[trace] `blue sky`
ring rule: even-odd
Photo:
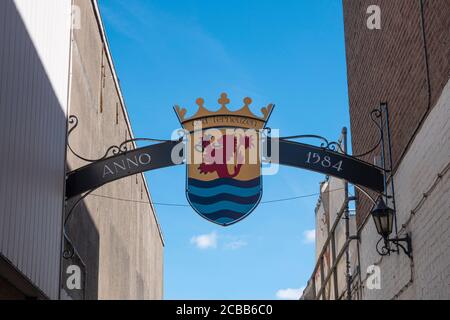
[[[171,106],[178,104],[188,109],[191,115],[196,111],[195,99],[203,96],[207,108],[218,109],[217,100],[221,92],[228,92],[232,108],[240,108],[244,97],[252,96],[254,112],[271,102],[277,105],[268,126],[281,129],[281,136],[300,134],[318,134],[337,140],[343,126],[349,125],[342,5],[340,0],[292,1],[259,0],[191,1],[99,0],[100,6],[113,56],[136,137],[147,137],[169,139],[173,130],[180,126]],[[155,206],[166,242],[164,258],[164,298],[169,299],[266,299],[289,298],[305,285],[314,268],[314,241],[308,236],[314,228],[314,212],[317,196],[290,201],[262,204],[246,219],[230,227],[222,228],[203,219],[189,207]],[[302,170],[282,167],[277,175],[264,177],[264,201],[316,193],[323,175]],[[182,166],[146,173],[153,202],[187,204],[185,193],[185,168]]]

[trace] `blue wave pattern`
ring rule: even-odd
[[[188,199],[192,207],[203,217],[211,221],[224,226],[230,225],[246,217],[256,206],[259,202],[262,194],[261,181],[261,177],[246,181],[242,181],[229,178],[221,178],[211,181],[204,181],[191,178],[188,179],[187,194]]]

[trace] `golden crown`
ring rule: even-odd
[[[210,111],[204,107],[204,98],[199,98],[195,101],[198,106],[198,111],[191,117],[185,118],[187,110],[178,106],[175,106],[175,111],[181,124],[187,131],[194,131],[194,123],[197,121],[201,121],[203,129],[211,128],[228,127],[250,129],[263,129],[269,119],[274,107],[273,103],[268,105],[268,106],[261,109],[263,116],[259,117],[252,112],[249,107],[252,103],[252,99],[248,97],[243,99],[244,105],[241,109],[234,111],[228,110],[227,105],[231,103],[226,93],[222,93],[218,101],[221,107],[218,111]]]

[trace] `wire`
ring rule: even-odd
[[[89,196],[92,196],[102,198],[127,202],[137,203],[148,204],[158,205],[165,206],[184,207],[189,207],[189,205],[185,204],[165,203],[154,202],[137,200],[121,198],[103,195],[96,194],[92,194]]]
[[[103,195],[96,194],[92,193],[90,196],[115,200],[127,202],[147,204],[157,205],[161,206],[180,207],[190,207],[190,205],[188,204],[166,203],[164,202],[153,202],[137,200],[121,198]],[[276,199],[274,200],[262,201],[261,204],[268,204],[272,203],[290,201],[305,198],[319,196],[322,194],[319,192],[315,193],[314,193],[297,196],[293,197]],[[342,190],[344,190],[344,188],[338,188],[340,189],[336,189],[328,191],[329,192],[334,192]]]
[[[438,173],[432,185],[429,187],[427,191],[422,194],[422,198],[420,200],[417,204],[410,212],[409,218],[403,223],[402,227],[399,232],[401,233],[405,231],[408,226],[411,222],[413,218],[419,211],[422,207],[426,201],[430,197],[437,186],[443,179],[446,174],[450,171],[450,162],[448,162],[444,168],[440,173]]]
[[[274,200],[262,201],[261,204],[267,204],[279,202],[289,201],[294,200],[311,197],[318,196],[319,196],[322,194],[319,192],[316,193],[308,194],[293,197],[287,198],[276,199]],[[329,192],[334,192],[342,190],[344,190],[344,188],[338,188],[340,189],[336,189],[328,191]]]

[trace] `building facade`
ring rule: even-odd
[[[358,243],[352,237],[356,232],[356,217],[351,207],[355,200],[350,194],[349,184],[344,180],[335,177],[327,176],[320,186],[320,196],[315,207],[315,259],[316,263],[311,277],[302,295],[302,300],[311,300],[316,299],[331,300],[346,299],[349,286],[354,294],[358,294],[355,290],[355,280],[359,274],[358,263]],[[343,133],[338,141],[341,150],[346,151],[347,129],[343,128]]]
[[[85,199],[82,206],[74,212],[68,230],[74,241],[75,247],[86,265],[87,280],[86,293],[88,299],[162,299],[163,249],[164,242],[143,174],[138,174],[101,187]],[[74,0],[74,6],[79,9],[80,28],[73,28],[72,56],[69,113],[78,117],[79,125],[69,137],[70,145],[74,151],[88,159],[96,159],[102,157],[109,146],[119,145],[124,141],[131,139],[133,135],[119,83],[114,67],[101,19],[96,2],[81,0]],[[68,169],[72,170],[86,164],[69,151],[67,161]]]
[[[57,299],[59,295],[59,285],[62,217],[64,197],[65,146],[69,68],[71,11],[71,1],[48,0],[44,6],[35,1],[8,1],[0,1],[1,26],[0,31],[0,98],[0,142],[2,150],[0,176],[0,249],[2,269],[0,276],[2,297],[9,297],[13,291],[16,298],[32,297]]]
[[[392,171],[387,174],[388,206],[395,207],[397,223],[390,237],[403,237],[409,233],[412,241],[412,253],[410,258],[402,251],[383,256],[377,252],[376,245],[380,238],[370,214],[373,204],[362,192],[356,192],[356,236],[358,258],[348,277],[352,281],[351,298],[358,299],[450,299],[450,293],[450,81],[450,44],[449,40],[450,20],[450,2],[443,0],[363,0],[359,1],[345,0],[343,2],[352,142],[353,154],[363,154],[377,145],[379,134],[377,127],[370,120],[370,111],[383,103],[387,103],[391,139]],[[361,158],[368,162],[379,164],[383,150],[379,146]],[[368,19],[380,19],[379,28],[369,28]],[[322,296],[309,295],[310,298],[327,298]],[[389,155],[389,149],[385,147],[385,156]],[[377,196],[369,191],[369,196]]]
[[[388,178],[393,180],[394,190],[388,189],[389,194],[394,193],[399,237],[409,232],[412,239],[412,259],[403,254],[380,257],[374,248],[379,237],[376,232],[369,213],[371,204],[359,192],[356,216],[359,233],[362,279],[362,299],[450,299],[450,180],[449,176],[450,146],[450,47],[449,43],[450,17],[450,2],[443,0],[357,1],[343,0],[348,73],[349,98],[353,152],[359,154],[376,144],[376,130],[366,116],[381,102],[388,102],[390,120],[392,151],[392,173]],[[371,4],[380,7],[381,29],[370,29],[365,26],[368,18],[367,9]],[[379,288],[369,290],[366,281],[371,266],[379,266],[381,281]],[[382,153],[379,148],[364,158],[367,162]]]
[[[70,136],[70,144],[73,150],[84,157],[93,159],[101,157],[109,146],[134,138],[96,1],[84,0],[6,0],[0,2],[1,29],[0,34],[0,144],[3,151],[0,163],[0,299],[161,299],[163,295],[163,239],[143,174],[114,182],[95,191],[79,205],[64,228],[65,184],[66,172],[88,164],[67,150],[68,116],[77,115],[80,125]],[[84,262],[82,294],[72,295],[67,289],[63,280],[67,264],[61,255],[65,245],[63,229],[73,242],[77,255]]]
[[[328,177],[321,185],[320,190],[321,195],[318,200],[315,211],[315,255],[316,267],[305,291],[304,299],[311,299],[320,295],[324,300],[342,299],[346,293],[347,289],[347,237],[346,239],[347,218],[348,216],[348,228],[349,234],[354,234],[356,230],[356,226],[355,215],[348,211],[346,214],[346,181],[332,177]],[[348,247],[350,267],[350,273],[357,264],[357,253],[356,242],[351,242]]]

